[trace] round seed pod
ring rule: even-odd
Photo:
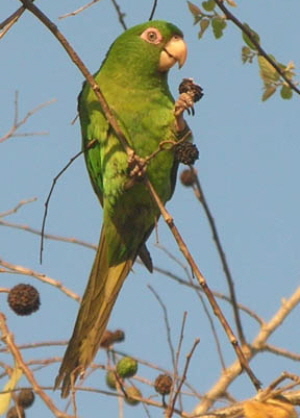
[[[38,310],[40,305],[40,300],[39,293],[36,288],[28,284],[18,284],[11,289],[8,295],[8,303],[11,309],[18,315],[24,316],[29,315]]]
[[[24,409],[22,407],[18,407],[14,406],[10,408],[7,413],[6,418],[24,418],[26,417]]]
[[[162,395],[167,395],[170,393],[173,382],[173,380],[171,377],[171,376],[164,374],[160,374],[156,379],[154,383],[154,387],[156,391],[157,392]]]
[[[34,393],[31,389],[22,389],[19,393],[17,397],[17,401],[18,405],[25,409],[30,407],[34,402],[35,398],[35,394]]]
[[[116,376],[114,371],[111,370],[106,373],[106,383],[109,388],[115,390],[117,389],[117,381]]]
[[[127,396],[125,398],[125,402],[130,405],[135,406],[139,404],[141,402],[133,397],[135,397],[136,396],[138,397],[142,397],[142,395],[141,391],[137,388],[133,386],[129,386],[131,387],[126,388],[126,392]]]
[[[129,378],[133,376],[137,373],[138,367],[138,362],[134,359],[131,357],[124,357],[117,363],[116,368],[117,372],[121,378]]]

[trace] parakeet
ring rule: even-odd
[[[66,397],[77,377],[85,371],[97,353],[113,307],[119,292],[138,255],[152,272],[151,258],[145,244],[160,215],[159,210],[144,183],[132,175],[126,152],[105,117],[101,107],[89,83],[85,83],[78,99],[78,107],[84,150],[92,140],[97,140],[96,146],[85,151],[86,166],[95,192],[103,208],[103,222],[98,249],[81,305],[73,333],[66,351],[55,384],[57,388],[62,382],[62,397]],[[163,21],[150,21],[129,29],[116,39],[110,48],[95,78],[109,106],[127,139],[128,143],[139,157],[146,158],[159,149],[161,143],[167,141],[163,149],[150,160],[146,168],[146,174],[163,202],[167,202],[171,198],[174,191],[178,163],[175,158],[172,143],[179,140],[188,129],[180,111],[175,117],[174,109],[175,103],[167,84],[168,70],[175,64],[183,65],[187,56],[187,47],[180,29],[170,23]],[[86,207],[84,216],[88,220],[88,211]]]

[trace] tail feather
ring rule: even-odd
[[[84,372],[87,367],[91,363],[99,348],[102,337],[107,325],[111,312],[124,281],[131,269],[134,258],[123,261],[117,265],[109,266],[107,252],[107,245],[104,232],[102,231],[99,245],[86,290],[84,294],[72,336],[70,340],[66,351],[57,377],[55,383],[55,390],[62,382],[62,389],[61,396],[64,398],[68,396],[72,385],[80,374]]]

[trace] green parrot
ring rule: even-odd
[[[62,383],[62,397],[67,397],[78,376],[83,374],[97,353],[113,307],[119,292],[137,257],[140,257],[148,269],[152,272],[152,261],[145,243],[155,226],[160,215],[158,208],[142,180],[135,179],[132,175],[127,155],[122,145],[106,119],[99,103],[90,85],[85,82],[78,99],[78,107],[84,150],[92,140],[97,140],[96,145],[85,152],[86,166],[95,192],[103,208],[103,222],[98,249],[78,315],[73,333],[65,353],[55,384],[55,389]],[[184,104],[175,114],[175,104],[167,83],[168,71],[174,64],[183,65],[187,56],[187,47],[181,31],[173,24],[163,21],[150,21],[129,29],[116,39],[110,48],[95,78],[109,106],[120,126],[129,144],[138,156],[144,158],[158,150],[161,142],[171,141],[147,163],[146,173],[163,203],[167,202],[173,195],[178,165],[171,142],[178,141],[189,129],[183,118],[183,111],[189,106]],[[84,215],[88,219],[88,209]]]

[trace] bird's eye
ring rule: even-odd
[[[145,40],[146,42],[154,44],[159,44],[162,40],[163,38],[160,32],[155,28],[148,28],[141,34],[141,38]]]
[[[150,31],[149,33],[148,31],[147,38],[149,41],[149,42],[154,43],[157,39],[157,33],[153,31]]]

